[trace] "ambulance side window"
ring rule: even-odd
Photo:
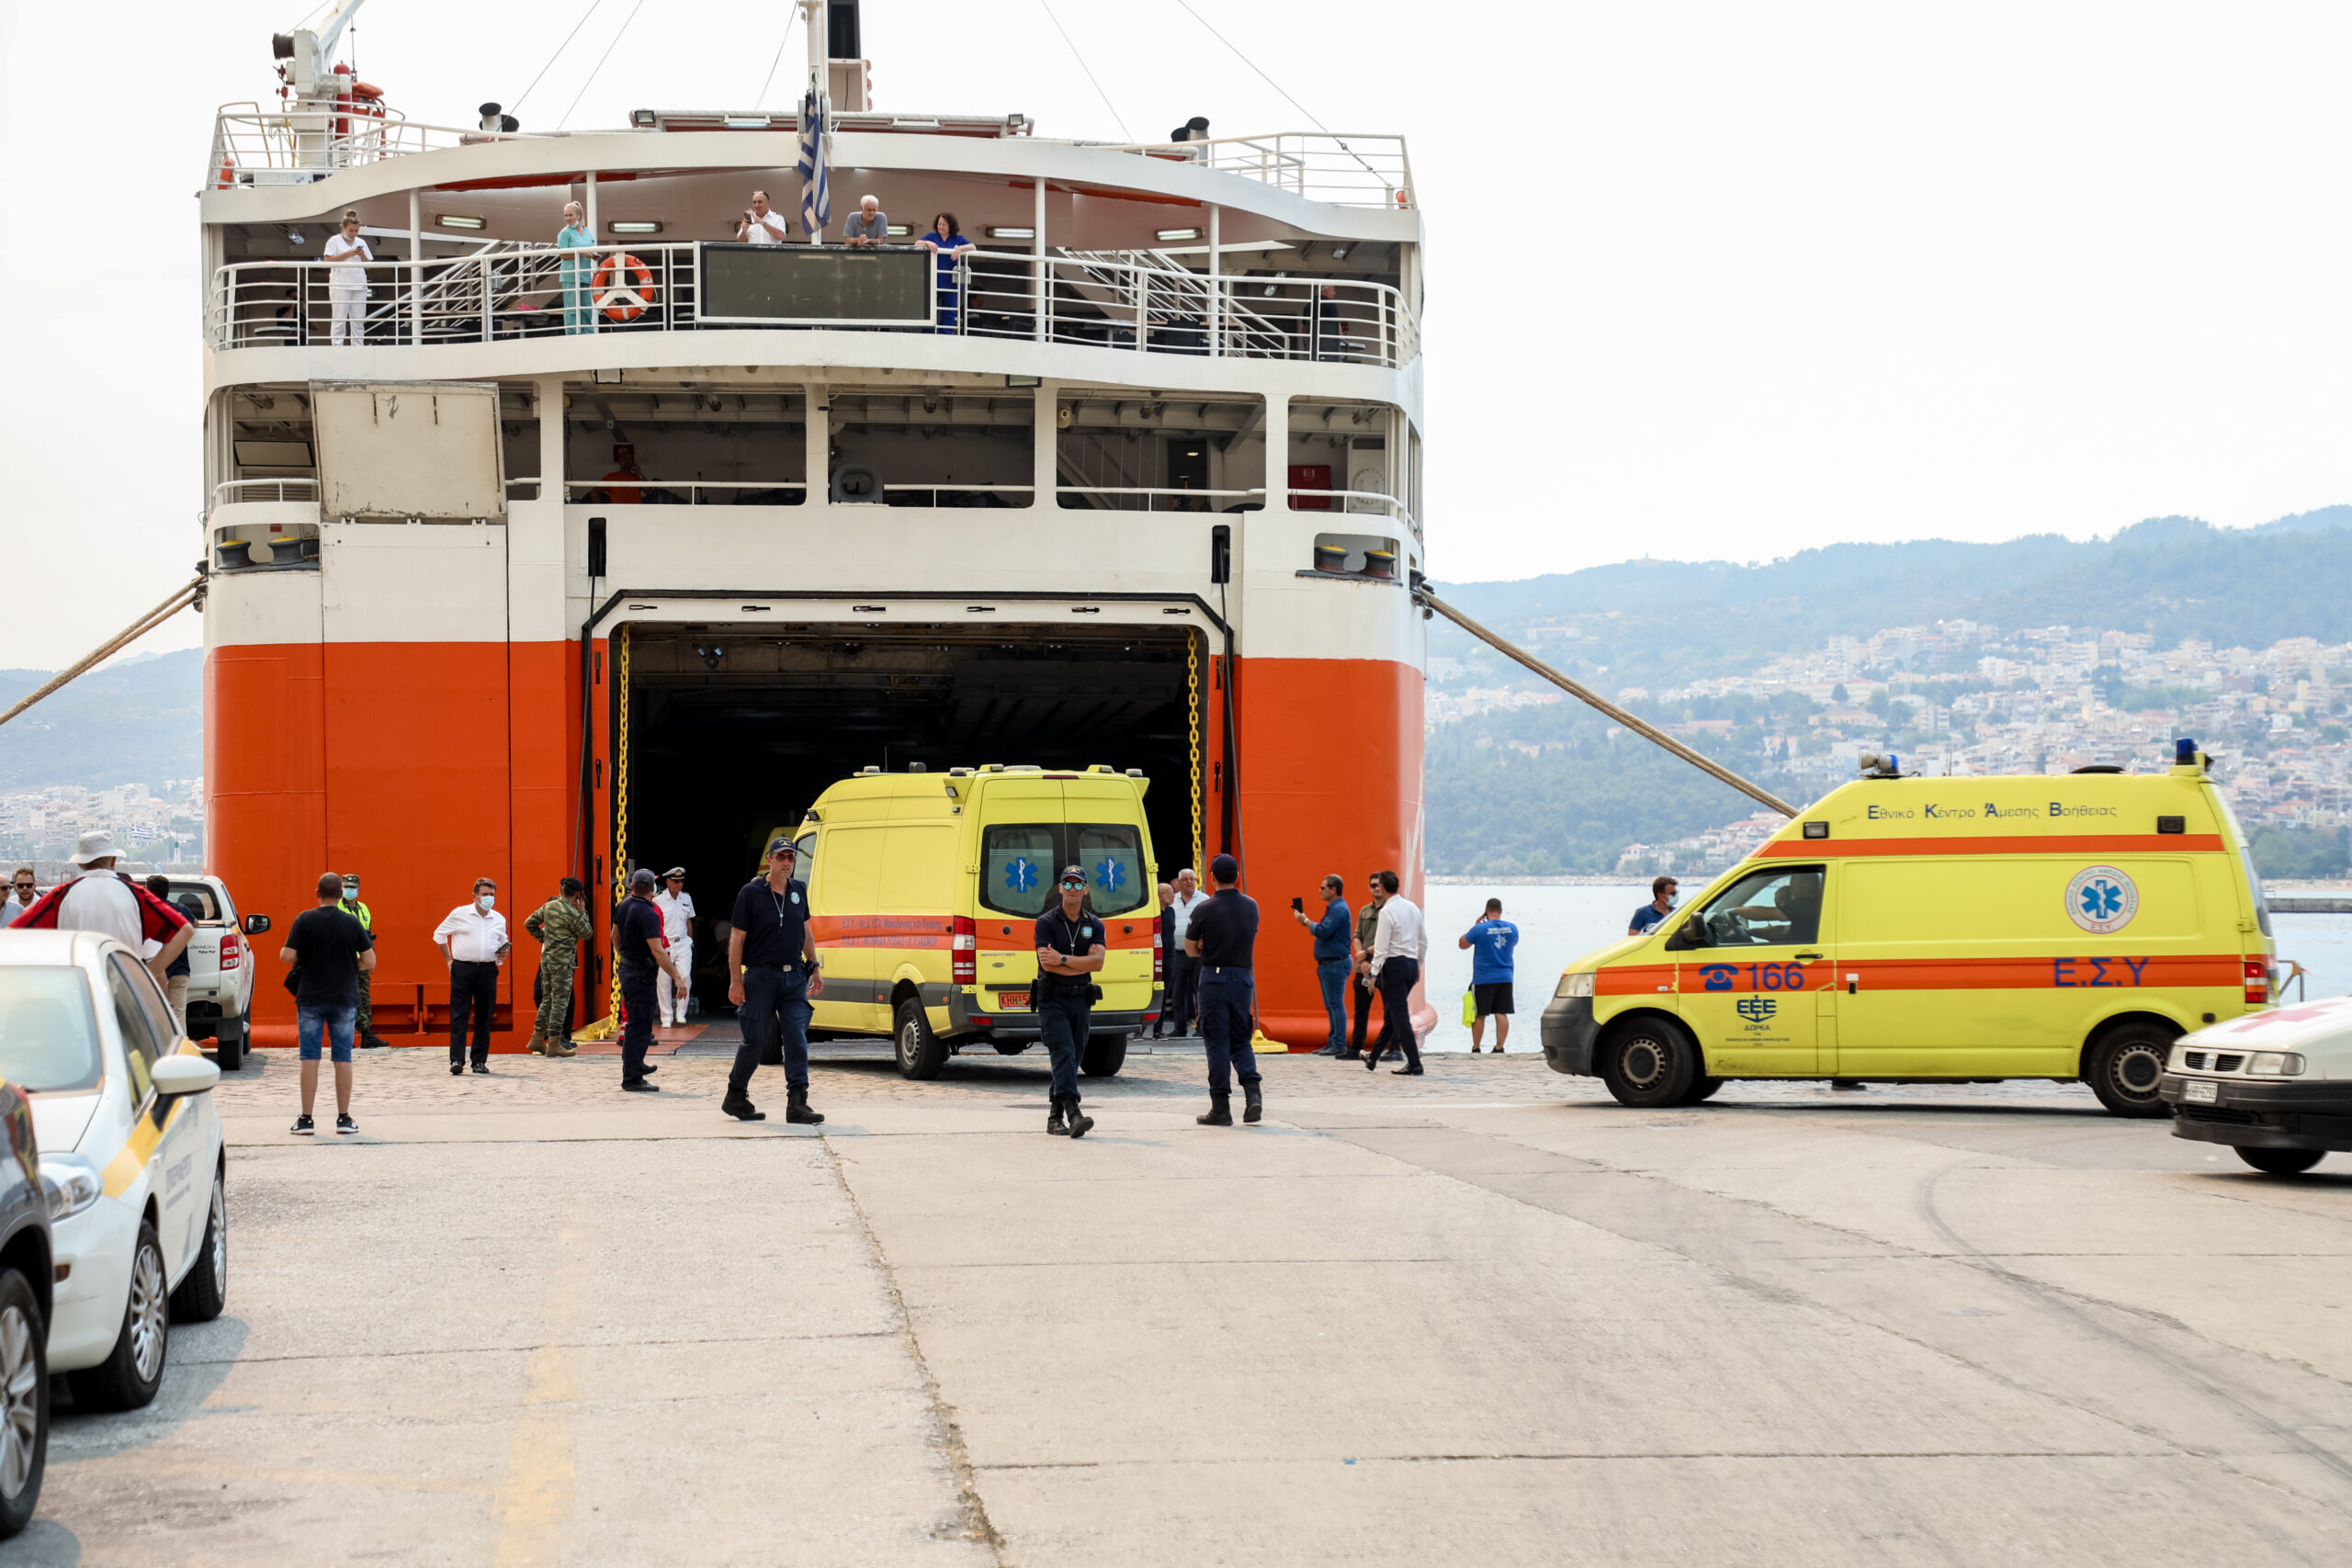
[[[1717,947],[1806,945],[1817,942],[1826,876],[1825,868],[1815,866],[1759,870],[1743,877],[1707,904],[1692,922],[1695,946]]]

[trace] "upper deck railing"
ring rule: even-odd
[[[224,105],[219,111],[205,185],[220,189],[308,184],[335,172],[401,155],[502,141],[562,140],[568,132],[502,132],[413,121],[382,103],[327,98],[271,107],[254,101]],[[1077,143],[1253,178],[1322,203],[1403,210],[1413,207],[1409,165],[1402,136],[1284,132],[1197,141],[1138,144]],[[662,130],[631,130],[613,133],[662,136]]]
[[[573,250],[499,245],[459,258],[335,265],[293,260],[232,263],[216,270],[208,303],[208,332],[214,348],[474,344],[566,335],[744,329],[741,321],[705,322],[699,315],[698,244],[669,243]],[[1153,253],[1034,254],[971,250],[961,252],[938,285],[935,326],[896,330],[1215,357],[1306,360],[1398,368],[1419,354],[1419,322],[1394,287],[1338,278],[1210,277]],[[335,273],[364,274],[366,286],[338,287]]]

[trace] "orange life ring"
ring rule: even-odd
[[[594,269],[590,288],[596,306],[607,319],[618,321],[631,321],[642,315],[658,298],[651,271],[641,260],[628,253],[606,255]],[[608,280],[617,277],[618,284],[608,291]],[[630,287],[629,275],[634,273],[635,288]]]

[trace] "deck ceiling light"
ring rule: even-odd
[[[442,228],[470,231],[480,231],[485,227],[485,219],[480,216],[444,213],[436,216],[436,224]]]
[[[609,224],[610,231],[616,234],[633,234],[638,235],[657,234],[662,231],[663,225],[661,220],[616,220]]]
[[[630,121],[633,127],[639,129],[654,129],[657,124],[656,112],[649,108],[639,108],[630,111]]]
[[[987,237],[993,239],[1014,240],[1034,240],[1036,232],[1033,227],[1018,226],[989,226],[986,230]]]
[[[1197,228],[1156,230],[1156,238],[1161,242],[1195,241],[1201,239],[1201,231]]]

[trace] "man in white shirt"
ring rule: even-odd
[[[364,320],[368,290],[368,273],[361,263],[373,262],[372,251],[359,233],[359,219],[356,210],[345,210],[338,234],[330,237],[323,250],[323,259],[332,265],[328,277],[332,321],[331,345],[358,345],[364,342]]]
[[[504,919],[495,908],[496,885],[492,878],[476,879],[473,901],[450,911],[433,934],[448,965],[451,979],[450,1021],[450,1072],[458,1077],[466,1071],[468,1027],[471,1020],[471,1071],[487,1075],[490,1035],[499,972],[512,945]]]
[[[763,191],[753,191],[752,204],[739,228],[738,242],[757,244],[780,244],[786,242],[787,231],[786,217],[770,209],[767,194]]]
[[[657,1022],[683,1026],[686,1021],[692,974],[694,901],[684,889],[685,873],[683,866],[674,866],[664,874],[664,890],[652,900],[660,912],[668,952],[678,974],[686,977],[687,985],[679,987],[666,971],[657,976]]]
[[[1427,952],[1426,928],[1420,909],[1398,892],[1402,883],[1395,871],[1380,873],[1381,886],[1386,897],[1381,905],[1371,958],[1371,968],[1384,1004],[1384,1044],[1394,1044],[1402,1052],[1407,1065],[1393,1071],[1399,1076],[1423,1076],[1423,1069],[1410,1017],[1409,994],[1420,978],[1421,962]],[[1377,1048],[1366,1054],[1367,1071],[1374,1069],[1381,1053]]]
[[[1191,914],[1207,900],[1199,890],[1194,871],[1190,867],[1179,871],[1175,879],[1175,896],[1165,913],[1171,933],[1170,949],[1165,959],[1163,1019],[1170,1025],[1174,1038],[1184,1038],[1197,1011],[1197,962],[1187,954],[1185,945]]]
[[[184,913],[141,886],[135,886],[115,870],[119,853],[109,833],[100,830],[81,835],[73,863],[81,869],[78,874],[19,910],[9,924],[17,929],[84,930],[112,936],[142,957],[160,987],[168,990],[165,971],[187,946],[196,928]],[[155,953],[144,953],[149,942],[158,944]]]

